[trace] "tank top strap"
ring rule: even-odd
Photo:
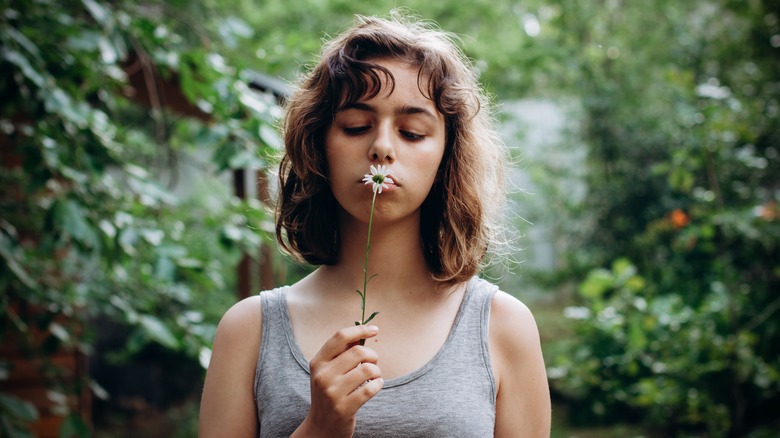
[[[476,341],[483,342],[487,341],[487,335],[490,312],[490,308],[493,297],[498,290],[498,287],[484,280],[474,276],[468,283],[461,308],[453,324],[453,329],[455,337],[472,345]]]
[[[491,303],[495,293],[499,290],[497,286],[485,280],[475,276],[468,283],[466,292],[463,299],[462,308],[453,325],[452,344],[448,346],[449,353],[460,356],[478,357],[482,367],[489,375],[489,379],[494,386],[494,379],[489,351],[489,340],[488,335]],[[477,352],[475,346],[480,346]]]

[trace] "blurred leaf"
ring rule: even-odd
[[[65,419],[60,428],[59,437],[62,438],[86,438],[91,436],[90,431],[87,425],[82,418],[81,418],[76,414],[70,414]]]
[[[581,285],[579,290],[581,295],[586,298],[593,299],[599,299],[603,297],[605,293],[612,289],[614,286],[614,279],[612,274],[610,271],[603,269],[595,269],[588,273],[587,277]]]
[[[40,59],[40,53],[36,45],[28,38],[13,27],[6,28],[7,36],[8,36],[27,51],[30,54],[37,59]]]
[[[165,347],[173,350],[177,350],[179,346],[179,343],[174,335],[164,323],[156,317],[151,315],[140,315],[138,322],[146,335],[153,340]]]
[[[2,411],[4,415],[9,415],[16,419],[24,421],[33,421],[37,420],[39,416],[37,410],[33,404],[8,394],[0,393],[0,411]]]
[[[100,24],[104,26],[108,26],[112,17],[111,12],[107,5],[105,5],[95,0],[82,0],[87,9],[95,20]]]
[[[61,229],[66,234],[72,237],[77,241],[89,247],[95,248],[99,243],[97,235],[94,229],[87,220],[85,212],[81,206],[76,200],[67,199],[62,201],[57,201],[52,208],[55,226]]]
[[[201,347],[199,354],[199,362],[201,366],[205,371],[206,368],[207,370],[210,363],[211,358],[212,354],[212,350],[209,348],[205,347]]]
[[[623,258],[618,258],[612,265],[612,271],[614,275],[616,285],[622,285],[627,282],[630,278],[634,277],[637,271],[635,266],[627,259]]]
[[[279,134],[276,130],[269,126],[265,124],[261,124],[259,128],[259,135],[263,142],[275,150],[281,150],[283,145],[281,138]]]
[[[46,82],[42,73],[36,70],[22,54],[15,50],[4,47],[0,48],[0,56],[7,61],[17,66],[21,70],[22,74],[35,84],[38,88],[43,88]]]
[[[49,327],[49,331],[59,340],[64,343],[70,343],[71,339],[70,334],[66,328],[61,325],[57,323],[52,323]]]
[[[5,262],[6,266],[21,283],[28,288],[33,289],[37,287],[37,282],[27,273],[25,268],[20,264],[22,256],[12,245],[11,240],[4,234],[0,232],[0,256]]]

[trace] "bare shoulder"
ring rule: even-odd
[[[234,304],[223,316],[218,326],[213,345],[211,360],[207,371],[201,403],[199,422],[199,437],[231,436],[240,437],[256,436],[256,417],[254,405],[254,378],[261,341],[261,300],[259,296],[253,296]]]
[[[498,291],[492,300],[490,312],[490,332],[491,340],[501,347],[499,353],[511,353],[519,349],[523,350],[529,348],[536,349],[540,347],[539,334],[535,319],[531,311],[523,302],[503,291]]]
[[[495,437],[540,437],[549,436],[551,411],[550,406],[550,397],[538,328],[534,316],[528,307],[518,299],[504,292],[498,291],[494,297],[491,306],[489,329],[489,344],[493,368],[497,386]]]
[[[255,336],[246,336],[247,333],[260,334],[261,322],[261,299],[259,295],[255,295],[244,299],[236,303],[227,310],[221,319],[217,331],[217,336],[215,342],[223,340],[227,342],[235,341],[240,342],[248,342]],[[255,337],[254,341],[258,341]]]
[[[215,374],[220,377],[227,377],[235,379],[236,374],[223,376],[222,372],[228,370],[232,373],[240,372],[239,376],[253,375],[260,347],[261,339],[262,316],[260,296],[252,296],[236,303],[226,311],[219,323],[213,344],[211,361],[207,374],[207,386],[209,374]]]

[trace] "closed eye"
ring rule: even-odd
[[[364,133],[370,129],[370,127],[368,126],[359,126],[357,127],[347,127],[343,128],[343,130],[346,135],[353,136],[359,135]]]
[[[406,140],[413,141],[413,142],[422,140],[426,137],[425,135],[417,134],[407,131],[401,130],[400,132],[401,136],[405,138]]]

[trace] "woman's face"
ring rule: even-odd
[[[443,115],[438,112],[433,101],[423,96],[418,86],[418,69],[404,62],[393,60],[380,60],[376,63],[388,69],[394,78],[394,88],[388,87],[387,80],[382,76],[381,90],[375,97],[344,105],[337,110],[332,124],[326,135],[326,151],[331,189],[338,203],[347,214],[344,220],[356,219],[362,222],[368,222],[371,204],[372,190],[371,185],[365,185],[362,180],[371,165],[386,165],[394,183],[377,196],[374,220],[380,223],[408,219],[419,220],[420,207],[433,185],[445,148],[445,124]]]

